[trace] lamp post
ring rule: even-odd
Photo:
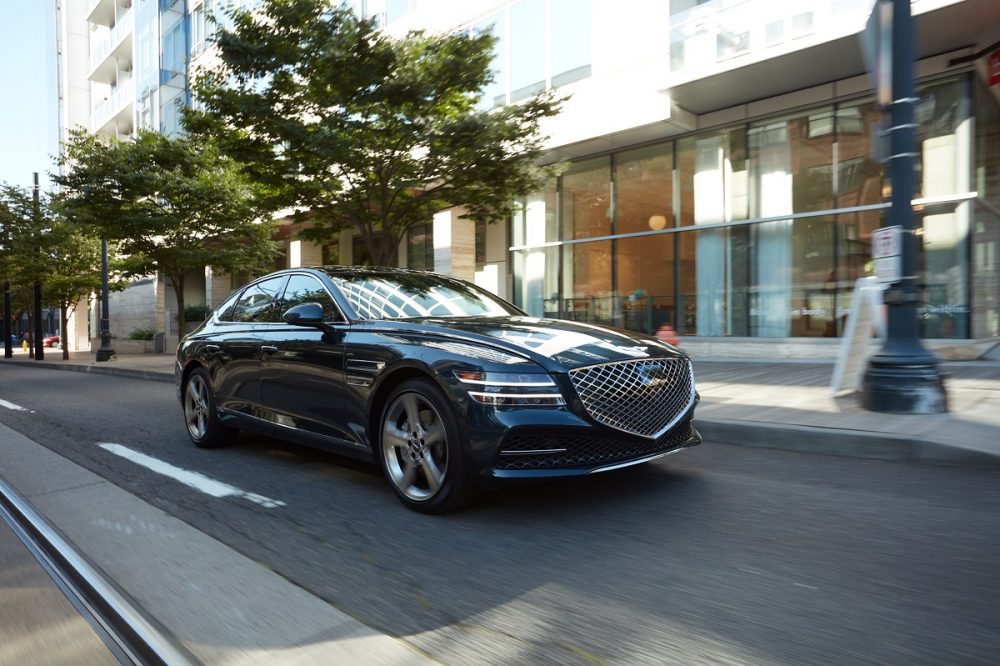
[[[116,360],[116,354],[111,345],[110,337],[109,312],[108,263],[108,250],[106,238],[101,240],[101,304],[100,329],[101,345],[96,354],[96,361],[101,362]]]
[[[914,190],[915,124],[914,59],[913,34],[909,0],[891,0],[891,95],[889,120],[891,197],[890,224],[901,228],[901,279],[885,289],[884,298],[887,308],[887,333],[882,350],[870,358],[863,378],[862,405],[871,411],[901,413],[934,413],[947,411],[946,395],[935,357],[923,347],[919,337],[917,305],[919,300],[917,280],[915,223],[911,204]],[[878,0],[874,11],[879,10],[887,0]]]

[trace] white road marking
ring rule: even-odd
[[[0,399],[0,406],[15,411],[23,411],[28,412],[28,409],[13,403]]]
[[[242,498],[258,504],[266,508],[275,508],[287,505],[283,502],[245,491],[238,488],[210,478],[200,473],[180,468],[142,453],[137,452],[119,444],[111,443],[97,443],[100,447],[114,454],[127,459],[160,474],[176,480],[196,490],[218,498],[234,496]]]

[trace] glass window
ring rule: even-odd
[[[341,263],[340,258],[340,252],[339,241],[334,242],[324,246],[322,252],[322,260],[324,265],[337,265]]]
[[[245,322],[268,322],[273,321],[274,301],[281,292],[287,278],[286,276],[279,276],[249,286],[241,295],[234,309],[232,317],[234,321]]]
[[[565,297],[561,314],[563,318],[605,325],[620,325],[621,296],[612,290],[612,241],[600,241],[562,246],[563,288],[561,292]]]
[[[616,317],[623,328],[649,333],[653,333],[664,324],[676,327],[675,281],[674,276],[675,261],[674,252],[676,234],[659,235],[619,239],[616,244],[617,289],[622,294],[621,305],[622,310]]]
[[[407,231],[407,267],[414,270],[433,271],[434,265],[433,226],[432,222],[411,226]]]
[[[218,309],[218,319],[221,321],[232,321],[233,319],[234,307],[238,300],[240,293],[236,292],[229,297]]]
[[[611,235],[612,203],[610,193],[610,184],[611,178],[609,158],[603,157],[573,164],[562,177],[561,208],[562,240],[571,240]]]
[[[167,72],[167,77],[185,74],[186,51],[184,21],[179,21],[163,38],[161,62],[161,69]]]
[[[510,75],[511,103],[520,100],[545,90],[546,67],[546,21],[544,0],[524,0],[510,8]]]
[[[514,291],[516,304],[532,316],[557,318],[561,317],[562,300],[560,296],[559,279],[559,248],[555,247],[517,251],[513,252],[514,276]]]
[[[550,39],[551,81],[554,88],[589,76],[591,71],[591,0],[551,0],[551,34]]]
[[[415,273],[391,275],[359,272],[348,278],[332,273],[330,277],[348,300],[360,317],[367,319],[393,319],[423,317],[456,317],[476,315],[497,315],[520,314],[517,310],[488,292],[470,284],[436,275]]]
[[[615,157],[615,228],[617,233],[627,233],[657,230],[674,226],[673,203],[673,159],[671,144],[667,143],[622,153]]]
[[[487,227],[487,222],[480,220],[475,221],[475,228],[474,232],[475,236],[475,262],[478,267],[486,263]]]
[[[496,39],[493,50],[493,55],[491,63],[491,71],[493,75],[493,80],[483,88],[480,108],[486,109],[506,104],[506,60],[507,56],[506,49],[506,38],[504,26],[504,14],[497,14],[476,25],[475,29],[491,33]]]
[[[314,302],[323,305],[324,321],[338,321],[340,317],[332,298],[325,288],[316,278],[306,275],[292,275],[289,279],[282,298],[279,319],[291,308],[305,303]]]

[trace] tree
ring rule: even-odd
[[[224,272],[255,272],[268,270],[279,250],[271,238],[273,223],[260,221],[260,188],[246,178],[231,160],[221,155],[211,140],[172,139],[153,132],[141,131],[134,140],[104,139],[81,132],[73,133],[60,159],[66,173],[53,179],[64,188],[61,209],[70,221],[95,228],[100,236],[116,242],[120,258],[118,266],[124,276],[138,277],[161,271],[172,286],[177,298],[179,331],[185,328],[185,303],[184,278],[189,272],[208,266]]]
[[[493,78],[489,67],[496,38],[487,33],[426,34],[418,31],[396,40],[377,29],[375,19],[358,19],[350,9],[324,0],[265,0],[256,11],[232,11],[233,29],[219,31],[217,41],[222,67],[197,75],[194,87],[204,111],[186,110],[186,126],[196,135],[218,137],[223,151],[240,162],[251,177],[268,185],[277,198],[273,204],[293,207],[297,218],[311,222],[303,236],[327,244],[341,228],[356,227],[376,264],[394,264],[399,243],[409,226],[428,221],[436,211],[464,204],[471,219],[495,221],[510,215],[513,197],[537,190],[555,169],[537,165],[543,149],[538,122],[557,113],[560,102],[547,93],[515,105],[487,111],[477,108],[482,89]]]
[[[40,200],[38,216],[36,214],[32,195],[28,190],[4,183],[0,188],[0,241],[2,247],[0,254],[0,272],[5,280],[9,280],[14,320],[19,319],[25,312],[32,313],[34,286],[36,282],[45,283],[49,270],[40,250],[49,221],[45,202]]]

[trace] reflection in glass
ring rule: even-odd
[[[562,240],[572,240],[610,235],[611,229],[612,205],[610,187],[611,176],[609,158],[603,157],[574,164],[562,177],[561,207],[562,213]]]
[[[670,143],[621,153],[615,159],[615,225],[617,233],[643,232],[673,226],[673,159]]]

